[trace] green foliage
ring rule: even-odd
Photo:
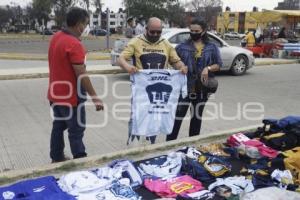
[[[4,27],[7,22],[8,24],[9,19],[11,14],[9,10],[1,8],[0,9],[0,28],[1,30],[3,26]]]
[[[55,19],[59,27],[62,27],[64,22],[65,22],[66,17],[66,13],[67,13],[69,8],[74,6],[77,1],[75,0],[51,0],[54,9],[55,15]]]
[[[32,18],[34,18],[38,19],[39,24],[42,24],[42,21],[44,18],[45,26],[49,20],[49,15],[51,12],[51,8],[52,4],[51,0],[33,0],[32,5],[31,13],[30,14]]]
[[[173,3],[171,2],[175,2],[178,0],[164,0],[166,1],[158,0],[124,0],[124,4],[126,9],[126,11],[129,16],[138,17],[142,16],[146,19],[150,17],[157,17],[163,19],[167,18],[168,14],[168,10],[167,8],[168,4]]]
[[[185,17],[185,11],[184,7],[180,4],[179,0],[178,0],[171,2],[167,3],[167,16],[168,21],[171,26],[184,27],[186,26]]]

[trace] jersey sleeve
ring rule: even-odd
[[[181,60],[176,51],[174,47],[166,40],[165,42],[166,42],[167,47],[169,50],[169,62],[171,65],[176,63],[180,61]]]
[[[133,55],[134,55],[135,49],[135,44],[136,42],[135,38],[129,41],[129,42],[121,53],[121,56],[125,58],[126,60],[130,60]]]
[[[68,53],[70,60],[71,63],[74,64],[80,65],[85,64],[85,56],[86,52],[83,46],[80,42],[76,43],[68,50]]]

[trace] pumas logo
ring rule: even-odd
[[[35,188],[33,190],[34,193],[38,193],[44,191],[46,188],[46,186],[41,186],[43,187]]]
[[[140,55],[140,60],[143,67],[143,69],[163,69],[165,66],[166,60],[166,56],[161,54],[153,53],[149,53],[151,54],[145,54],[141,56]]]
[[[162,83],[155,83],[157,84],[150,85],[146,87],[146,91],[151,104],[153,104],[157,106],[157,108],[162,108],[168,103],[170,95],[173,89],[172,86]]]
[[[10,200],[14,199],[15,195],[15,193],[10,191],[5,191],[7,192],[3,192],[2,195],[4,199],[5,200]]]

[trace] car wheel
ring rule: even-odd
[[[242,75],[246,72],[248,65],[248,58],[247,60],[246,56],[242,55],[237,55],[234,60],[232,64],[231,69],[230,69],[232,74],[236,76],[241,75]]]

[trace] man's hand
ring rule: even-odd
[[[127,68],[126,67],[126,71],[131,75],[139,71],[138,70],[135,66],[131,66]]]
[[[201,75],[201,82],[206,85],[207,85],[208,77],[208,71],[209,71],[207,67],[205,67],[202,72]]]
[[[181,73],[183,74],[187,74],[188,70],[188,67],[186,66],[182,66],[180,69]]]
[[[93,97],[92,100],[95,106],[96,110],[97,111],[104,110],[104,108],[102,100],[97,97]]]

